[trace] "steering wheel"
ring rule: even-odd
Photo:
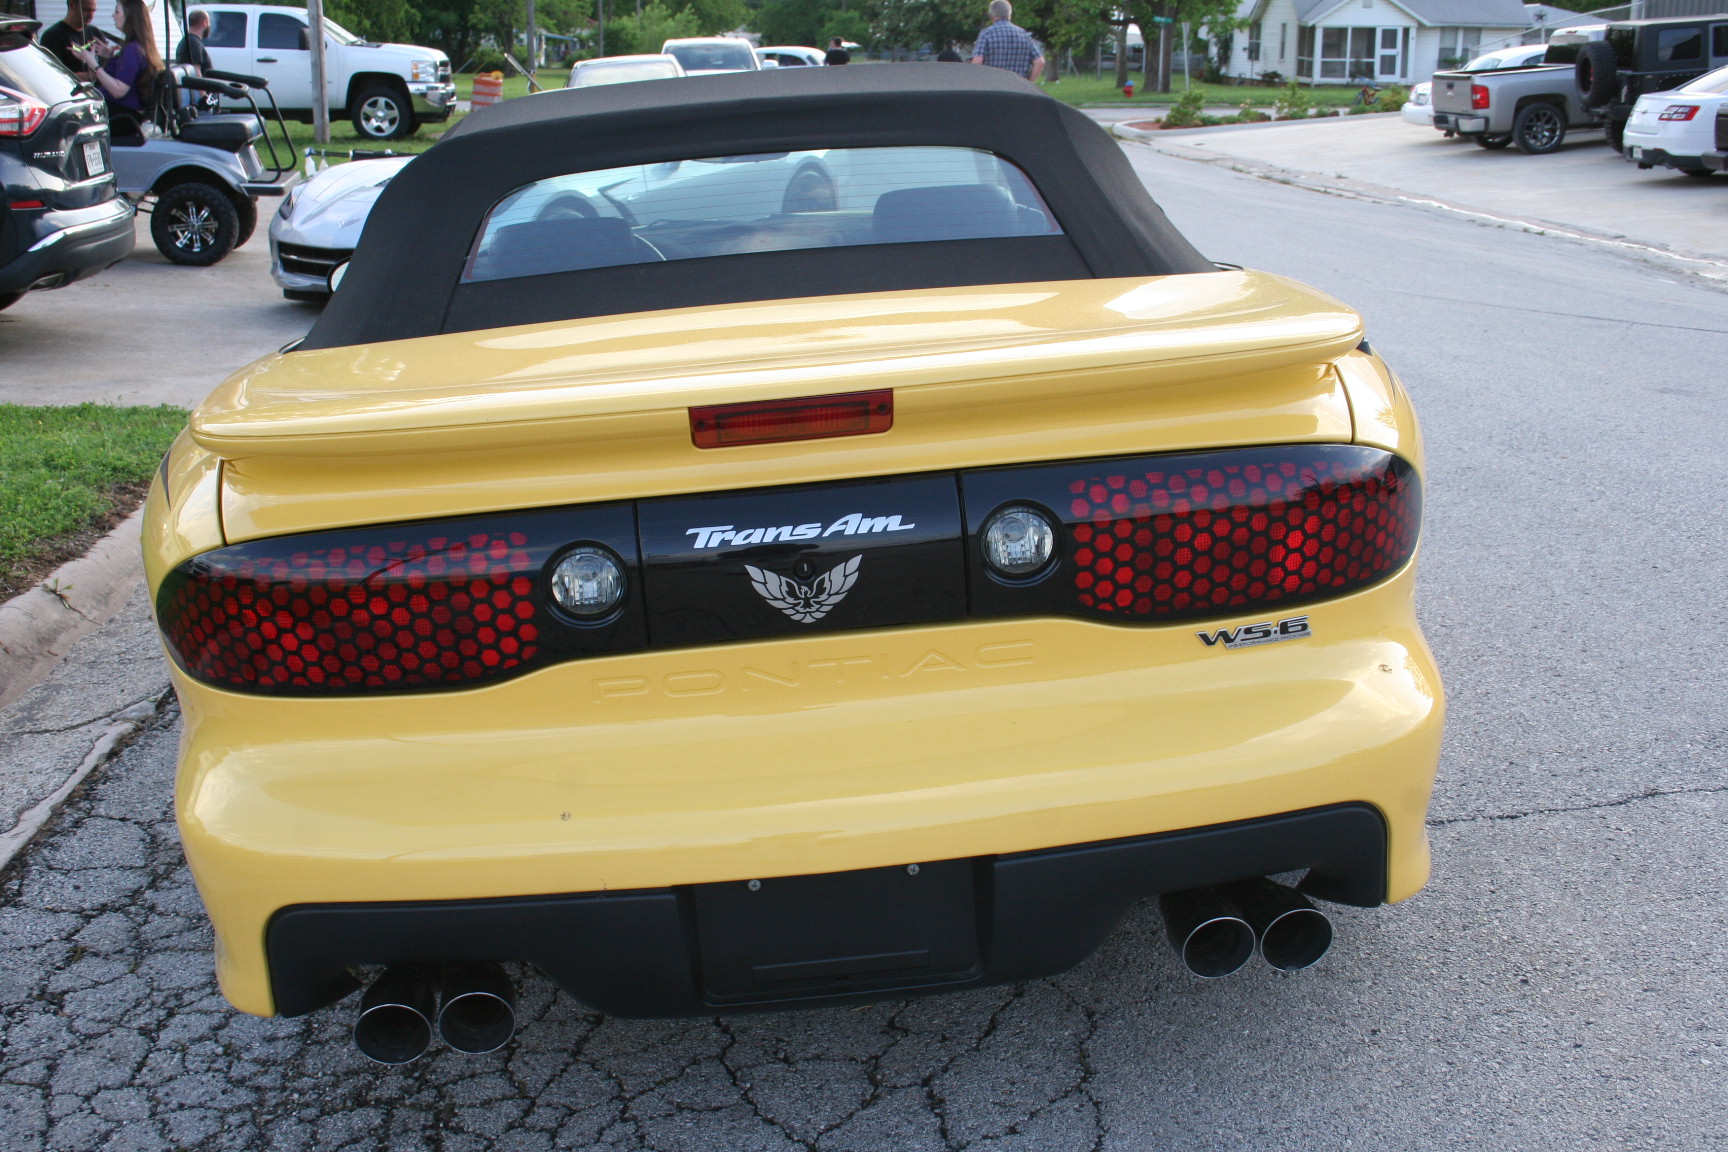
[[[596,218],[599,214],[598,210],[589,198],[577,191],[565,191],[556,195],[546,202],[536,214],[534,220],[541,221],[563,217]]]

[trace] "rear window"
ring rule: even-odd
[[[656,61],[640,61],[614,64],[602,63],[579,67],[575,74],[574,87],[584,87],[667,78],[672,78],[677,75],[671,63]]]
[[[51,107],[77,96],[78,81],[47,51],[19,35],[9,34],[0,37],[0,86],[32,96]]]
[[[750,46],[744,41],[691,45],[672,45],[665,48],[665,53],[674,57],[686,71],[753,70],[757,69],[757,62]]]
[[[203,41],[207,48],[233,48],[237,49],[246,47],[247,13],[219,10],[208,14],[212,22],[209,34]]]
[[[992,153],[954,146],[844,149],[704,158],[565,175],[535,182],[504,197],[488,215],[464,270],[464,281],[485,281],[623,265],[775,251],[934,241],[1059,235],[1061,228],[1023,171]]]
[[[1704,33],[1702,28],[1660,29],[1657,38],[1657,63],[1688,63],[1702,60],[1704,55]]]

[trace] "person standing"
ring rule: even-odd
[[[39,39],[40,45],[53,54],[62,65],[85,81],[91,79],[90,69],[77,53],[89,47],[99,59],[106,59],[114,50],[105,35],[92,24],[99,0],[68,0],[65,17],[44,30]]]
[[[836,37],[831,39],[824,58],[824,65],[845,65],[850,63],[850,53],[845,49],[843,39]]]
[[[1011,22],[1012,6],[1008,0],[991,0],[988,11],[993,23],[981,31],[975,43],[972,63],[1011,71],[1034,83],[1042,74],[1045,64],[1041,50],[1027,31]]]
[[[203,42],[210,29],[210,19],[208,13],[201,9],[192,9],[186,16],[186,32],[175,53],[174,63],[191,65],[197,70],[196,74],[201,76],[214,67]]]
[[[957,50],[953,41],[947,41],[934,59],[938,62],[965,62]]]

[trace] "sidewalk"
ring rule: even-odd
[[[1576,133],[1555,153],[1531,157],[1511,149],[1494,152],[1390,116],[1361,116],[1162,132],[1116,128],[1118,135],[1174,156],[1217,163],[1305,185],[1450,208],[1543,229],[1572,230],[1591,239],[1628,242],[1704,263],[1692,271],[1728,280],[1728,178],[1696,179],[1668,169],[1641,170],[1606,149],[1599,132]]]

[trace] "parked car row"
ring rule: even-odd
[[[1702,178],[1722,169],[1728,140],[1728,13],[1718,15],[1624,21],[1557,32],[1547,46],[1500,50],[1472,61],[1461,69],[1437,72],[1430,83],[1417,86],[1402,112],[1405,120],[1469,139],[1486,149],[1514,146],[1528,154],[1552,153],[1574,129],[1602,129],[1609,145],[1642,168],[1665,166]]]

